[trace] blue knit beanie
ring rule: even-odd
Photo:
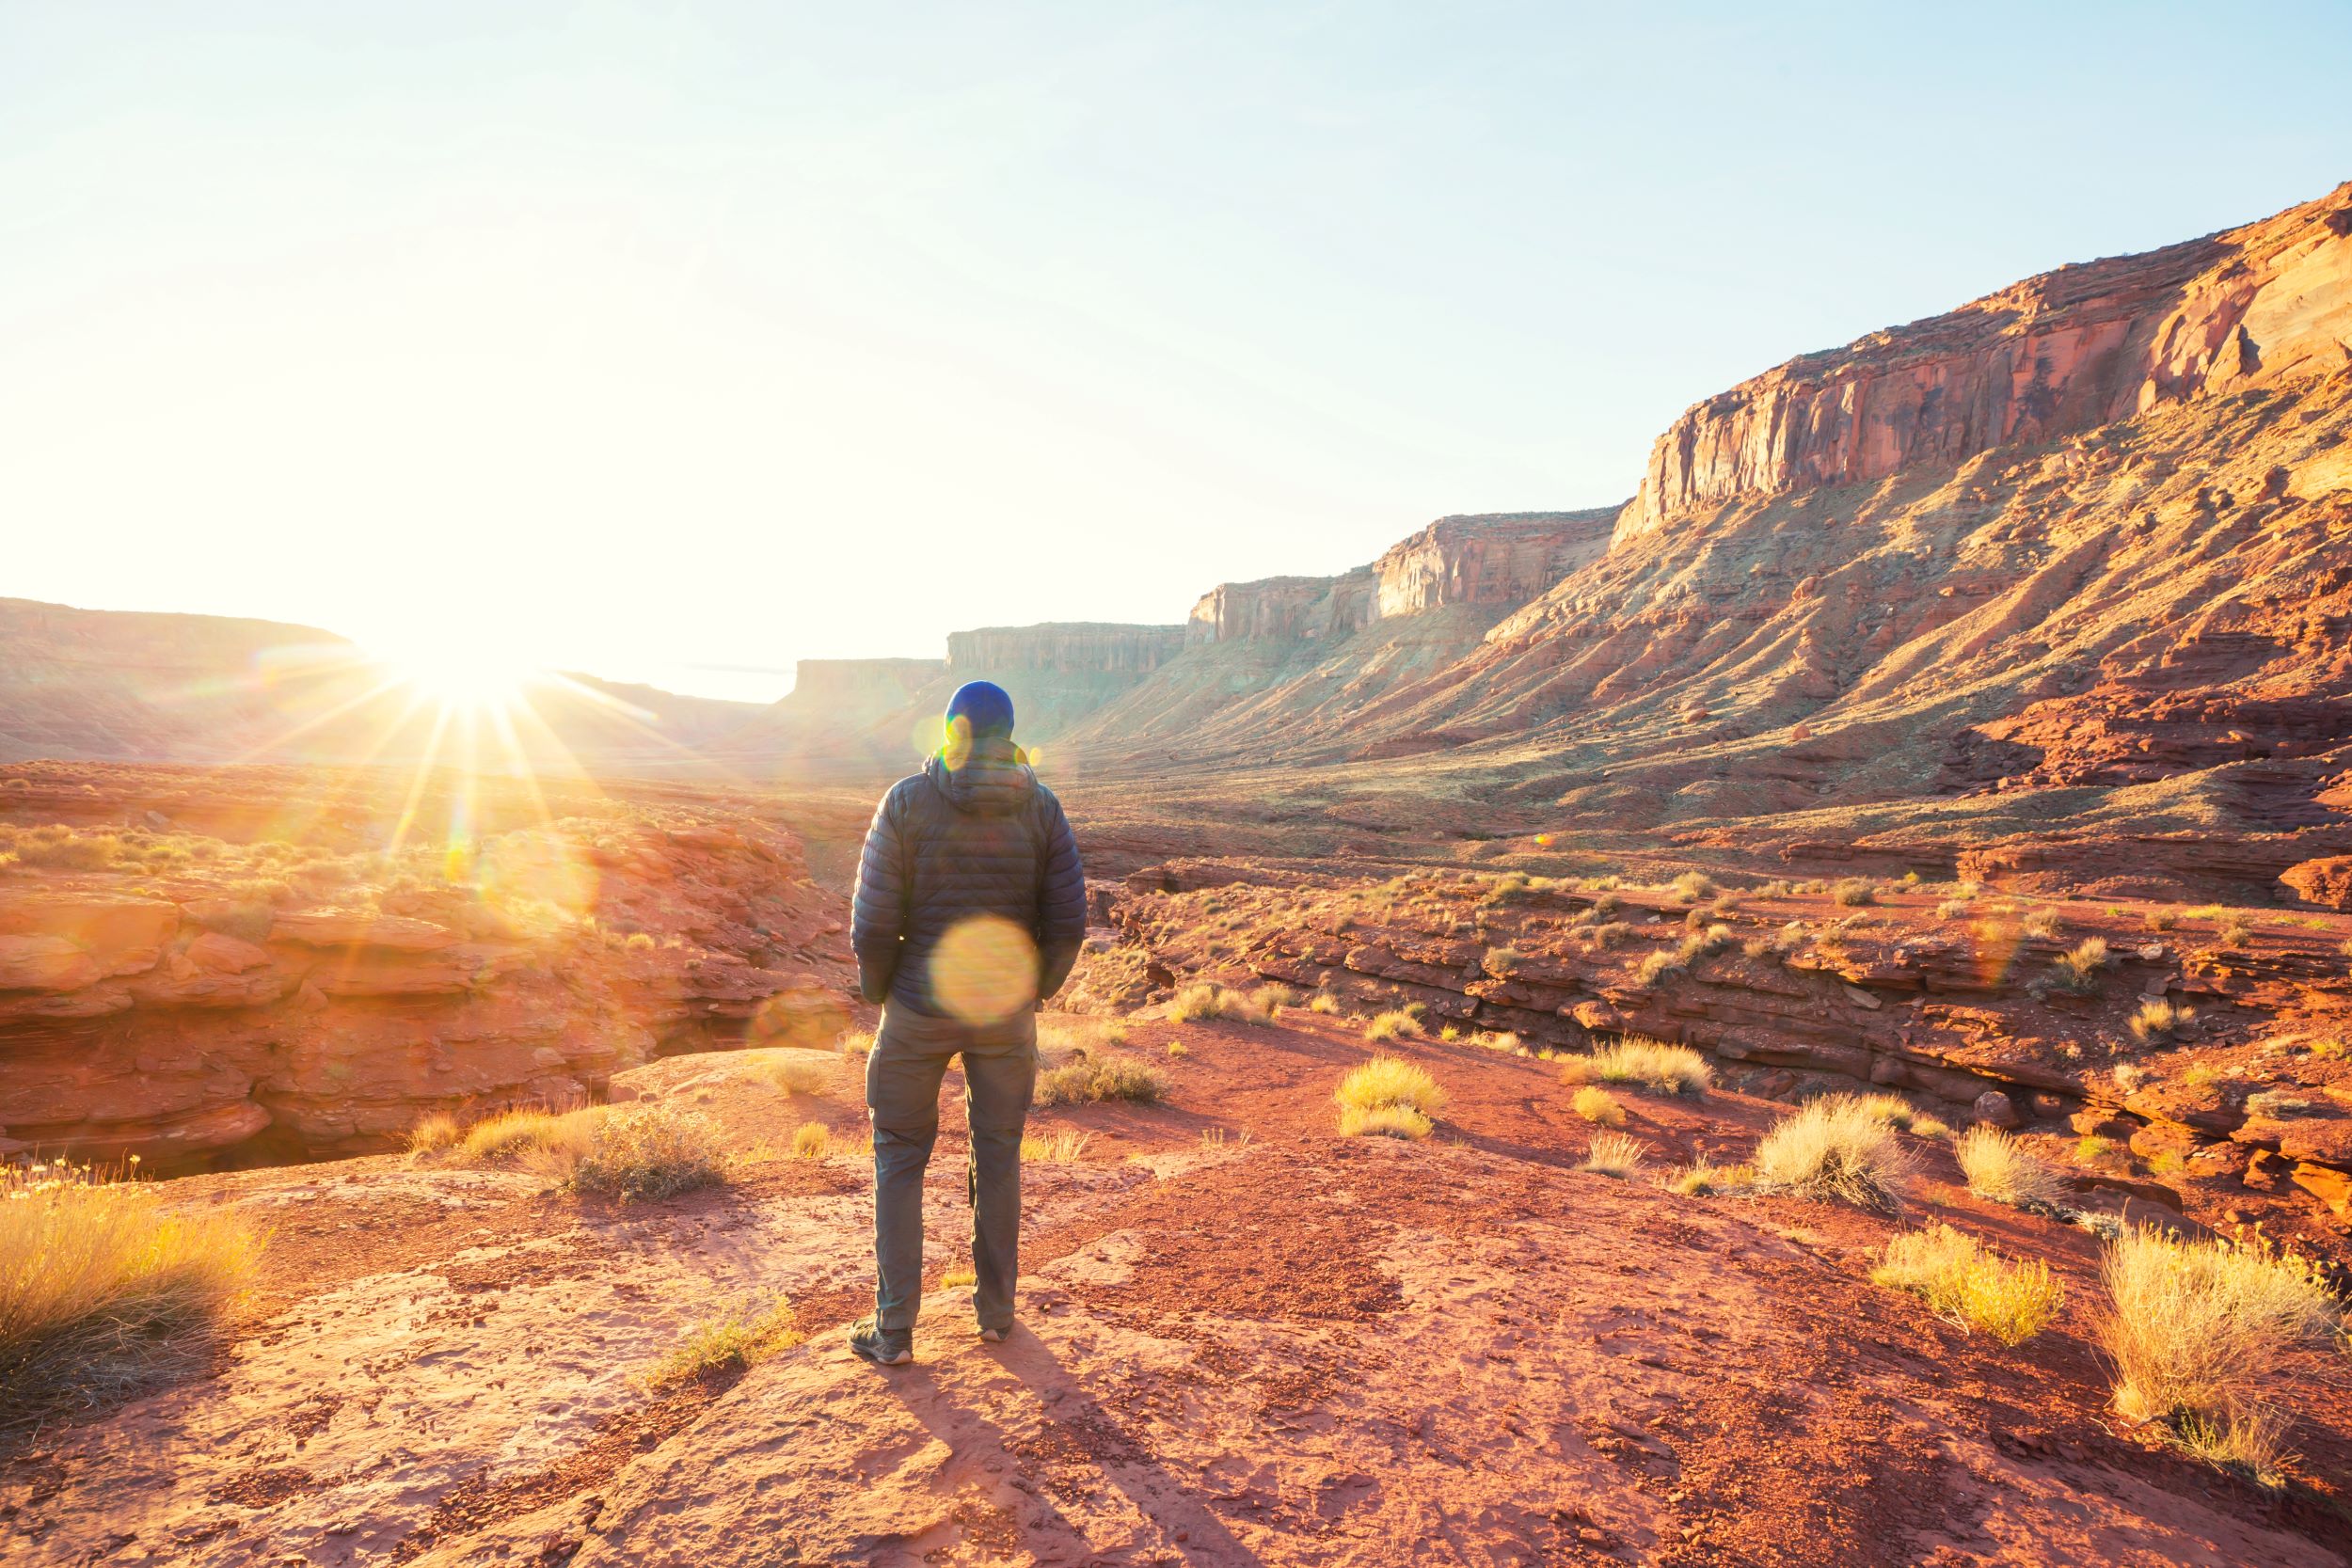
[[[959,718],[966,721],[975,738],[992,736],[1010,737],[1014,722],[1014,711],[1011,699],[1002,688],[985,679],[964,683],[952,694],[946,710],[946,721],[950,728]]]

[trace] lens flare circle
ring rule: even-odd
[[[1000,1023],[1033,1004],[1036,998],[1037,953],[1031,935],[1010,920],[997,915],[976,915],[957,924],[944,935],[930,956],[929,978],[931,996],[949,1015],[969,1025]]]

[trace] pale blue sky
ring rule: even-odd
[[[2054,264],[2160,245],[2268,214],[2352,177],[2352,8],[1326,5],[213,4],[0,6],[0,593],[106,608],[184,610],[301,620],[381,643],[452,642],[714,694],[771,698],[801,656],[935,655],[953,626],[1054,619],[1174,619],[1217,580],[1347,568],[1440,513],[1604,504],[1630,493],[1654,436],[1685,405],[1786,357],[1934,311]]]

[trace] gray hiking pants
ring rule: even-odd
[[[938,1101],[944,1073],[952,1056],[962,1056],[969,1144],[967,1184],[973,1213],[974,1310],[979,1326],[1007,1331],[1012,1326],[1020,1212],[1020,1148],[1037,1071],[1036,1018],[1027,1008],[999,1024],[977,1027],[914,1012],[894,1004],[887,1006],[867,1068],[867,1098],[874,1136],[878,1327],[892,1338],[907,1336],[915,1324],[922,1287],[924,1177],[938,1131]]]

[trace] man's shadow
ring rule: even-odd
[[[1172,1551],[1187,1564],[1257,1566],[1263,1560],[1233,1536],[1218,1516],[1131,1435],[1035,1332],[1024,1326],[1001,1344],[978,1351],[1010,1373],[1038,1404],[1042,1420],[1069,1430],[1102,1480],[1117,1489],[1160,1534],[1160,1542],[1139,1544],[1149,1561]],[[1043,1515],[1042,1527],[1057,1531],[1084,1560],[1111,1560],[1056,1506],[1041,1477],[1027,1472],[1000,1428],[977,1409],[960,1401],[926,1363],[886,1373],[890,1388],[914,1418],[934,1437],[960,1454],[967,1451],[975,1427],[1011,1470],[1032,1483],[1021,1496]],[[1147,1485],[1136,1472],[1154,1473],[1168,1483],[1165,1491]],[[1102,1446],[1115,1446],[1114,1453],[1093,1451]]]

